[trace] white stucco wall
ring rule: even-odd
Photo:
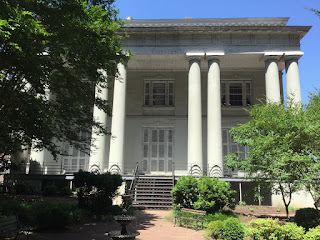
[[[292,207],[296,209],[301,208],[309,207],[313,208],[314,206],[314,202],[312,196],[311,198],[311,194],[305,191],[300,191],[298,192],[293,194],[292,197],[292,201],[290,205]],[[284,206],[283,199],[282,201],[282,197],[279,193],[279,195],[273,194],[272,197],[272,206],[275,207],[283,208]]]

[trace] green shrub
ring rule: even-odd
[[[211,221],[207,226],[207,230],[206,228],[208,235],[212,238],[213,238],[217,239],[218,237],[221,233],[224,225],[224,221],[222,220]]]
[[[263,239],[267,240],[271,239],[284,240],[285,238],[285,232],[284,228],[279,225],[278,220],[279,219],[273,219],[270,218],[266,219],[256,219],[249,222],[248,235],[253,239]]]
[[[218,239],[225,240],[242,240],[244,237],[245,233],[245,229],[244,225],[236,218],[230,217],[224,221],[223,222],[223,226],[221,231],[218,237]]]
[[[118,188],[122,183],[122,178],[120,175],[116,174],[107,173],[95,175],[94,173],[85,172],[80,170],[78,173],[75,173],[75,178],[74,182],[76,187],[78,188],[77,192],[78,198],[78,206],[81,208],[92,211],[97,215],[108,215],[109,210],[112,205],[112,199],[116,194]]]
[[[36,202],[32,204],[33,216],[33,226],[40,230],[49,229],[62,229],[71,224],[73,220],[72,216],[72,211],[76,205],[67,203],[60,203],[45,201],[47,202]]]
[[[235,200],[233,196],[235,192],[230,188],[230,184],[226,182],[220,181],[216,178],[205,177],[201,177],[197,179],[191,176],[187,176],[179,179],[174,189],[172,190],[172,194],[174,198],[174,203],[181,207],[197,209],[207,211],[207,213],[214,213],[222,210],[224,206],[228,206],[231,208],[235,208]]]
[[[319,225],[320,225],[320,217],[319,212],[317,209],[313,208],[304,208],[297,210],[294,218],[294,222],[299,226],[301,226],[305,228],[307,231],[309,228],[313,228]]]
[[[49,185],[44,187],[44,191],[43,192],[44,196],[53,196],[57,194],[57,190],[56,186]]]
[[[179,178],[179,179],[176,184],[171,193],[172,193],[174,199],[174,203],[184,208],[193,208],[193,204],[198,200],[198,192],[197,179],[191,176],[186,176]]]
[[[198,179],[198,189],[199,195],[198,199],[194,204],[194,208],[203,210],[209,213],[214,213],[222,210],[226,206],[227,206],[233,209],[235,208],[235,199],[234,197],[235,191],[230,189],[230,184],[221,180],[220,182],[218,178],[212,178],[204,176]]]
[[[308,232],[305,235],[303,239],[304,240],[320,240],[320,228],[310,228]]]
[[[291,222],[284,224],[282,227],[284,228],[285,234],[285,239],[288,240],[299,240],[303,239],[305,231],[303,227],[300,227],[295,224],[296,223],[289,223]]]
[[[72,192],[70,188],[68,187],[64,187],[60,189],[60,195],[63,196],[70,196]]]
[[[23,183],[18,183],[14,185],[14,193],[18,195],[31,195],[35,194],[35,190],[31,185]]]

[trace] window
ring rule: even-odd
[[[234,142],[229,132],[230,129],[222,129],[222,136],[223,152],[223,156],[234,153],[238,153],[242,159],[244,159],[248,156],[249,148],[248,146],[244,146],[239,144],[239,143]],[[229,176],[233,175],[237,173],[236,171],[233,172],[229,169],[225,167],[224,168],[224,174],[225,176]]]
[[[147,173],[150,172],[163,172],[172,171],[172,163],[174,154],[173,143],[173,129],[163,128],[144,128],[143,131],[143,171]]]
[[[71,173],[78,172],[80,169],[86,171],[88,170],[89,159],[89,155],[85,152],[81,151],[75,147],[70,145],[69,143],[64,143],[64,148],[65,156],[63,156],[63,169],[64,169],[66,173]],[[86,139],[92,138],[90,133],[85,133],[81,132],[80,134],[81,138]]]
[[[147,106],[174,106],[174,82],[172,81],[145,81],[144,101],[144,105]]]
[[[222,106],[246,106],[251,105],[251,85],[250,81],[222,81],[221,86],[221,102]]]

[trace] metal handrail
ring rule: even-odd
[[[172,174],[173,188],[175,185],[175,168],[174,161],[172,161]]]
[[[136,166],[133,173],[133,178],[130,185],[129,192],[131,195],[133,191],[136,183],[136,180],[138,176],[138,163],[137,161]]]

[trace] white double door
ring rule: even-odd
[[[143,172],[148,173],[154,174],[159,173],[159,174],[168,172],[172,172],[172,166],[174,154],[173,144],[174,140],[173,128],[149,128],[144,128],[143,131],[143,167],[142,165]]]

